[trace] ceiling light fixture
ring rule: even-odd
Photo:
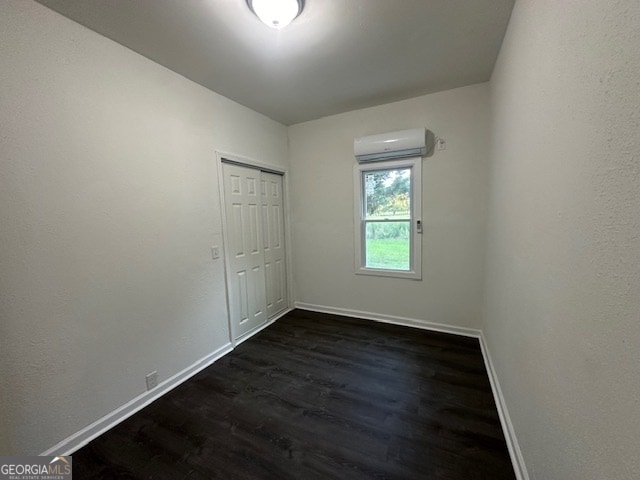
[[[246,0],[249,7],[260,20],[271,28],[280,29],[292,22],[302,11],[304,7],[304,0]]]

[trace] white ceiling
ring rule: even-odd
[[[302,14],[283,30],[274,30],[263,25],[248,8],[245,0],[37,0],[43,4],[103,35],[198,83],[284,124],[289,125],[338,113],[472,84],[489,80],[515,0],[307,0]]]

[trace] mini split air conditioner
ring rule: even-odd
[[[424,156],[428,154],[427,141],[430,136],[425,128],[417,128],[399,131],[362,137],[354,140],[354,154],[358,163],[362,163],[380,161],[409,157]]]

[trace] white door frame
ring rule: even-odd
[[[288,171],[283,168],[263,163],[244,157],[216,150],[216,161],[221,212],[223,242],[224,272],[228,329],[230,341],[233,347],[257,333],[291,310],[295,295],[293,290],[292,269],[291,235],[290,224],[289,194]],[[228,228],[226,214],[226,205],[224,188],[223,159],[228,163],[278,174],[283,176],[283,194],[285,241],[286,252],[285,256],[286,260],[287,308],[281,313],[272,319],[267,319],[267,322],[256,329],[249,332],[243,337],[236,339],[233,330],[233,326],[230,313],[230,289],[228,273],[231,269],[227,246],[229,245]]]

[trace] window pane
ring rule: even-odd
[[[370,268],[410,271],[410,221],[391,221],[389,222],[365,222],[365,234],[366,256],[365,267]]]
[[[403,168],[401,169],[394,169],[364,172],[363,177],[365,193],[365,220],[378,219],[401,220],[409,220],[411,208],[410,201],[411,168]]]

